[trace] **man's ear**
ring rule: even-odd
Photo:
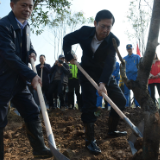
[[[13,2],[10,2],[10,6],[13,10],[14,4]]]
[[[94,22],[94,26],[96,27],[98,23],[95,21]]]

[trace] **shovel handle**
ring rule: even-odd
[[[116,105],[103,91],[102,94],[102,95],[104,98],[111,106],[117,113],[122,119],[126,118],[126,117],[123,113]],[[98,91],[98,85],[97,84],[88,74],[79,64],[77,61],[74,61],[74,62],[78,68],[84,75],[91,83]]]
[[[51,142],[56,149],[57,149],[55,142],[55,141],[52,130],[48,115],[46,108],[46,107],[42,93],[41,87],[39,83],[37,86],[37,91],[39,99],[41,109],[44,122],[46,129],[47,136],[49,141],[50,141],[50,144]],[[34,72],[37,73],[34,62],[33,58],[30,59],[32,67]]]

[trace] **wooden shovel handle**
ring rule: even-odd
[[[47,137],[50,137],[48,136],[53,135],[52,129],[51,126],[48,115],[46,108],[46,107],[42,93],[41,87],[39,83],[37,86],[37,91],[38,95],[41,108],[43,118],[46,129]],[[37,73],[34,62],[33,58],[30,59],[32,67],[34,72]],[[57,148],[55,142],[54,135],[53,137],[53,141],[52,139],[53,145],[56,149]]]
[[[102,95],[104,98],[111,106],[122,119],[126,118],[126,117],[123,113],[116,105],[103,91],[102,94]],[[98,85],[97,84],[87,73],[79,64],[77,61],[74,61],[74,62],[78,68],[84,75],[91,83],[98,91]]]

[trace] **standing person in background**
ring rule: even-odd
[[[70,62],[69,66],[70,72],[68,86],[69,86],[68,99],[68,104],[71,105],[72,105],[72,110],[74,107],[74,91],[75,89],[75,93],[77,97],[77,100],[79,109],[81,109],[82,99],[80,92],[80,84],[78,76],[78,69],[76,65],[75,64],[71,64]],[[73,56],[74,55],[75,60],[77,60],[77,57],[73,51],[72,52]]]
[[[158,58],[156,53],[155,52],[155,56],[152,66],[150,73],[148,82],[150,89],[151,94],[151,98],[152,98],[155,104],[156,104],[155,91],[155,86],[157,87],[158,93],[160,97],[160,60]]]
[[[52,68],[51,69],[51,81],[49,86],[48,95],[47,93],[49,100],[49,104],[50,108],[49,112],[52,112],[54,108],[53,99],[53,97],[57,94],[59,96],[60,102],[60,107],[63,111],[64,110],[65,104],[64,98],[63,91],[64,84],[68,83],[68,76],[70,73],[69,67],[68,64],[64,63],[65,61],[65,57],[64,55],[60,55],[58,59],[59,60],[56,60]]]
[[[114,70],[112,74],[113,76],[116,80],[117,84],[119,84],[120,77],[119,73],[120,67],[118,62],[116,62],[116,65]]]
[[[126,44],[126,49],[128,53],[128,55],[124,57],[124,59],[126,63],[126,73],[127,77],[129,80],[133,80],[135,81],[137,77],[138,69],[138,65],[140,60],[140,56],[136,54],[133,54],[133,51],[132,44],[128,44],[127,46]],[[126,107],[130,107],[130,91],[124,83],[124,93],[127,101],[126,106]],[[138,107],[139,105],[136,99],[134,97],[135,106]]]
[[[51,70],[51,66],[48,64],[44,62],[46,62],[46,58],[45,55],[40,55],[39,59],[40,61],[40,65],[39,63],[36,67],[37,71],[37,74],[41,77],[42,77],[42,91],[45,96],[45,99],[46,97],[48,101],[48,99],[47,94],[50,82],[50,80],[49,75]],[[42,73],[42,75],[40,74]],[[41,71],[42,69],[42,72]]]
[[[26,81],[30,81],[33,88],[36,89],[38,84],[42,84],[41,79],[35,72],[28,67],[28,64],[31,58],[35,59],[36,53],[32,45],[30,37],[30,28],[27,20],[28,20],[32,13],[34,4],[33,5],[33,0],[11,0],[10,4],[12,11],[5,17],[0,20],[0,160],[4,160],[3,130],[7,124],[7,120],[8,106],[10,100],[18,111],[24,120],[26,128],[29,141],[33,151],[34,158],[39,159],[52,157],[52,154],[49,148],[47,148],[44,141],[42,128],[41,121],[39,115],[39,110],[27,86]]]

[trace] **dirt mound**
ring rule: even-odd
[[[131,131],[129,127],[121,120],[118,129],[122,131],[127,130],[128,134],[127,136],[114,138],[107,138],[108,127],[107,123],[108,123],[109,112],[104,109],[100,116],[95,124],[95,137],[100,148],[101,148],[102,152],[100,155],[93,155],[86,150],[85,146],[85,142],[84,137],[85,139],[83,123],[81,121],[81,113],[77,110],[68,110],[63,112],[59,110],[55,110],[53,113],[49,114],[50,120],[58,149],[65,155],[71,159],[69,160],[127,160],[132,159],[132,155],[130,149],[127,139]],[[23,126],[23,121],[20,117],[16,115],[11,112],[8,118],[9,120],[8,127],[6,127],[4,136],[5,152],[5,156],[13,160],[29,160],[33,159],[32,152],[29,142],[26,135],[25,129]],[[136,108],[136,109],[129,108],[124,111],[125,115],[131,119],[136,126],[140,122],[142,118],[142,113],[141,109]],[[44,134],[46,144],[48,145],[46,136],[44,123],[42,123]],[[52,159],[54,158],[49,158]]]

